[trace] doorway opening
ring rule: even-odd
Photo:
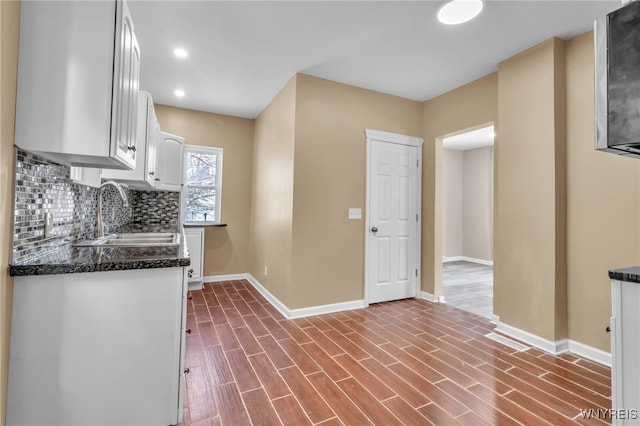
[[[442,176],[443,260],[442,287],[444,300],[450,305],[490,319],[493,313],[493,159],[494,125],[489,125],[442,139]]]

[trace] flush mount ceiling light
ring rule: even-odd
[[[187,57],[188,56],[188,52],[185,49],[181,48],[175,48],[173,52],[175,56],[181,59],[183,59]]]
[[[455,25],[464,23],[469,21],[476,17],[483,9],[483,4],[482,0],[451,0],[443,5],[439,10],[437,17],[440,22],[447,25]]]
[[[176,89],[175,91],[174,89],[174,95],[177,97],[183,97],[185,96],[185,92],[184,91],[180,89]]]

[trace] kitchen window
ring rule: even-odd
[[[184,153],[184,183],[182,195],[184,218],[184,224],[215,224],[220,223],[222,171],[222,160],[223,152],[222,148],[216,148],[186,145]]]

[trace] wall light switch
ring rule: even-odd
[[[362,217],[360,208],[349,208],[348,214],[348,218],[351,219],[361,219]]]

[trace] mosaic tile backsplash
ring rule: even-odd
[[[75,183],[70,179],[70,167],[57,164],[22,150],[18,149],[16,155],[15,200],[13,255],[13,263],[23,262],[56,249],[61,245],[77,241],[96,237],[97,189]],[[140,191],[125,189],[129,204],[128,208],[124,207],[120,196],[114,187],[105,187],[103,197],[103,218],[108,232],[115,232],[124,226],[134,223],[173,225],[179,223],[179,193],[147,191]],[[53,216],[53,230],[45,239],[44,234],[44,220],[45,212],[50,212]]]

